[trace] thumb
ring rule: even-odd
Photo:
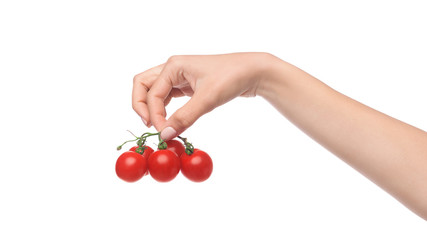
[[[177,136],[183,132],[188,128],[195,123],[195,121],[205,114],[211,111],[213,108],[211,104],[208,104],[205,98],[201,98],[193,94],[193,97],[182,107],[175,112],[167,121],[164,126],[165,126],[161,132],[161,138],[166,141],[171,139]]]

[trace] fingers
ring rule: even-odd
[[[147,93],[149,89],[149,88],[146,83],[140,80],[135,77],[134,79],[134,83],[132,93],[132,106],[135,112],[139,115],[146,126],[150,126],[149,117],[149,113],[147,103],[146,105],[147,99]]]
[[[176,88],[172,88],[171,92],[169,94],[165,100],[164,103],[165,106],[167,106],[170,102],[172,98],[176,98],[185,96],[185,95],[181,90]]]
[[[209,93],[211,86],[207,87],[198,87],[200,93],[196,95],[195,89],[197,77],[191,74],[187,75],[183,73],[185,66],[192,66],[182,57],[171,57],[168,62],[155,68],[149,70],[136,76],[134,80],[133,97],[132,101],[134,110],[139,114],[147,126],[153,125],[157,130],[162,132],[161,137],[165,140],[172,139],[189,127],[200,117],[213,109],[214,103],[210,104],[207,100],[212,98]],[[179,109],[167,120],[165,107],[173,97],[179,97],[185,95],[192,97],[183,107]],[[185,76],[190,76],[189,80]]]
[[[162,128],[161,137],[162,139],[167,140],[174,138],[180,134],[192,125],[193,125],[195,121],[208,112],[210,112],[213,108],[212,104],[209,103],[207,98],[195,94],[186,104],[175,112],[167,121],[162,123],[166,126],[163,130]]]
[[[148,70],[135,76],[133,80],[132,99],[132,106],[135,111],[141,118],[145,125],[149,127],[151,126],[150,117],[147,102],[147,96],[148,92],[162,70],[164,66],[164,64],[158,66]]]
[[[159,76],[153,84],[149,90],[147,97],[147,105],[151,122],[158,131],[162,130],[164,125],[166,121],[165,116],[166,118],[165,102],[168,103],[168,96],[170,96],[173,85],[169,75],[168,66],[166,66],[162,71]]]

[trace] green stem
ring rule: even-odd
[[[151,133],[148,132],[144,133],[141,137],[141,138],[145,138],[157,135],[160,135],[160,132],[155,133]]]
[[[133,142],[138,140],[140,138],[135,138],[137,139],[131,140],[125,141],[125,142],[117,147],[117,150],[121,150],[122,146],[129,142]]]
[[[185,148],[185,152],[189,155],[193,154],[194,150],[194,146],[191,143],[187,142],[187,138],[186,138],[179,136],[178,137],[179,139],[183,141]]]
[[[163,150],[167,148],[167,143],[160,137],[160,133],[158,136],[159,141],[158,145],[158,149]]]
[[[141,137],[138,137],[131,132],[132,131],[126,130],[129,132],[135,137],[135,139],[126,141],[122,144],[117,147],[117,150],[121,150],[121,149],[126,143],[131,142],[138,141],[137,144],[140,147],[144,146],[147,138],[153,136],[158,135],[160,140],[160,132],[155,133],[151,133],[147,132],[141,135]]]
[[[136,138],[139,138],[129,130],[127,130],[128,132]]]

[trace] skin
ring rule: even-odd
[[[423,219],[427,220],[427,132],[383,114],[336,91],[304,71],[268,53],[235,53],[220,55],[198,56],[173,56],[166,63],[148,70],[135,76],[133,92],[133,108],[148,126],[154,125],[157,130],[162,131],[161,137],[167,140],[177,136],[190,126],[201,116],[238,96],[252,97],[261,96],[269,102],[281,113],[304,132],[324,147],[382,188]],[[165,107],[172,97],[192,96],[187,103],[166,120]]]

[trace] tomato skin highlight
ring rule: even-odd
[[[182,155],[185,151],[185,147],[184,146],[180,141],[172,139],[173,140],[166,141],[167,147],[166,149],[171,151],[175,153],[178,157]]]
[[[174,179],[178,174],[180,170],[180,161],[178,157],[175,153],[171,151],[166,149],[167,150],[158,150],[151,154],[148,160],[148,167],[150,174],[156,181],[161,182],[168,182]]]
[[[121,179],[127,182],[135,182],[142,178],[146,174],[147,170],[147,160],[140,154],[131,151],[127,151],[120,155],[117,160],[115,168],[117,176]]]
[[[212,160],[209,155],[205,152],[198,149],[190,155],[186,154],[187,153],[182,154],[180,158],[181,162],[181,171],[184,176],[190,180],[196,182],[203,182],[209,178],[213,170],[213,164]]]

